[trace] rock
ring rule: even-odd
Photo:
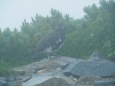
[[[16,70],[15,73],[17,75],[22,75],[20,76],[25,75],[25,71],[23,70]]]
[[[15,81],[16,85],[17,86],[22,86],[22,81],[21,80],[17,80]]]
[[[62,70],[61,68],[56,68],[56,72],[58,72]]]
[[[98,76],[83,76],[79,78],[78,81],[79,82],[90,82],[88,81],[93,82],[94,82],[98,80],[101,80],[102,78]]]
[[[4,86],[3,85],[0,81],[0,86]]]
[[[31,76],[25,76],[22,78],[22,82],[25,82],[31,79],[33,77]]]
[[[0,81],[0,86],[4,86],[3,85]]]
[[[56,77],[52,78],[38,85],[35,86],[70,86],[70,84],[66,82],[66,81],[61,78],[57,78]]]
[[[96,81],[102,80],[102,78],[98,76],[83,76],[79,78],[77,83],[82,84],[87,84],[89,86],[90,85],[94,85],[92,84]]]
[[[6,83],[4,86],[22,86],[22,81],[20,80],[15,80],[17,81],[7,82]]]
[[[15,78],[15,75],[11,74],[9,75],[7,75],[6,78],[6,82],[13,82]]]
[[[6,80],[5,77],[0,77],[0,80]]]
[[[35,74],[31,76],[33,77],[29,80],[25,82],[24,81],[22,85],[25,86],[35,86],[39,84],[48,80],[53,77],[52,74],[53,73],[49,73],[45,74],[40,74],[42,75]]]
[[[115,86],[115,81],[99,81],[97,82],[96,82],[94,86]]]
[[[45,69],[37,71],[37,74],[41,74],[49,72]]]
[[[6,83],[6,79],[4,77],[0,77],[0,83],[1,85]]]
[[[87,83],[85,84],[76,84],[78,83],[75,84],[70,86],[95,86],[93,85],[88,85]]]
[[[12,81],[14,82],[8,82],[7,81],[6,86],[16,86],[16,82]]]
[[[5,86],[12,86],[14,85],[19,86],[23,85],[21,86],[94,86],[95,83],[95,86],[106,86],[105,83],[109,86],[110,85],[111,86],[115,83],[111,81],[113,80],[114,82],[115,76],[115,63],[105,60],[98,60],[93,59],[91,60],[73,59],[66,57],[58,57],[60,58],[55,58],[39,61],[41,62],[36,62],[23,66],[15,68],[13,69],[18,72],[17,73],[18,76],[15,76],[15,79],[14,76],[8,76],[8,79],[6,79],[8,85]],[[20,72],[21,70],[21,74]],[[95,55],[94,56],[95,58]],[[37,73],[39,74],[36,74]]]
[[[75,61],[69,64],[67,68],[63,70],[64,75],[65,74],[69,73],[67,74],[72,74],[80,77],[83,76],[93,76],[108,77],[115,77],[115,63],[109,61],[103,60],[105,61],[92,61],[82,60],[78,60],[80,61]]]
[[[70,79],[69,77],[67,77],[61,73],[61,74],[59,73],[54,74],[50,72],[50,73],[45,73],[45,74],[37,75],[37,74],[33,76],[31,79],[26,82],[23,82],[23,86],[58,86],[58,85],[60,86],[58,83],[60,82],[62,83],[61,86],[64,86],[63,84],[75,84],[76,81],[75,80],[74,81]],[[54,84],[52,85],[52,84]],[[48,84],[49,84],[49,85]],[[66,85],[65,86],[66,86]],[[67,86],[68,86],[68,85]]]
[[[92,54],[87,60],[99,61],[103,60],[103,57],[96,51],[97,52],[93,52]]]
[[[6,79],[6,83],[2,86],[22,86],[22,80],[23,76],[21,76],[13,74],[10,74],[5,77]]]
[[[45,67],[46,70],[48,71],[52,71],[56,69],[57,68],[61,67],[62,66],[56,63],[51,63],[53,64],[50,64],[46,66]]]
[[[22,80],[24,76],[17,75],[16,77],[15,75],[14,81],[18,80]]]
[[[74,58],[67,57],[61,56],[56,58],[50,59],[44,59],[39,62],[36,62],[26,65],[14,68],[10,69],[12,70],[18,75],[29,75],[33,73],[35,73],[39,70],[43,69],[44,68],[50,71],[51,69],[51,71],[57,69],[55,68],[60,68],[65,65],[75,60]]]
[[[62,66],[63,66],[72,62],[76,60],[75,58],[67,57],[62,56],[55,58],[50,61],[53,61],[58,64]]]

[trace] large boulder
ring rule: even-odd
[[[31,79],[25,82],[23,82],[22,86],[70,86],[71,84],[75,84],[76,81],[74,81],[68,77],[67,77],[62,74],[54,72],[53,73],[49,72],[51,73],[40,74],[42,75],[36,75],[38,74],[33,75]]]
[[[14,68],[10,69],[13,70],[16,74],[21,75],[29,75],[33,73],[36,73],[37,71],[45,69],[49,71],[52,71],[58,68],[60,68],[65,65],[70,63],[71,62],[75,60],[74,58],[67,57],[61,56],[59,57],[58,57],[50,59],[44,59],[38,62],[36,62],[26,65]]]
[[[67,77],[67,75],[80,76],[78,77],[85,76],[93,76],[108,77],[115,77],[115,63],[108,61],[105,60],[101,61],[96,61],[82,60],[77,60],[69,64],[67,68],[66,67],[63,72]]]
[[[35,86],[72,86],[64,80],[65,79],[59,78],[54,77],[38,85]]]

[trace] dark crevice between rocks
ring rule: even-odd
[[[73,74],[70,72],[64,72],[63,74],[68,77],[72,76],[77,79],[81,77],[80,76]]]

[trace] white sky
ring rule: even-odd
[[[37,12],[39,16],[40,15],[45,16],[50,14],[51,7],[52,8],[58,10],[64,14],[68,14],[72,17],[77,18],[82,18],[84,14],[83,10],[84,6],[92,5],[94,2],[96,5],[100,5],[98,4],[99,0],[0,0],[0,27],[2,30],[6,28],[7,27],[9,27],[11,29],[15,28],[15,27],[19,29],[24,19],[25,19],[29,22],[31,22],[31,17],[35,17],[35,16]]]

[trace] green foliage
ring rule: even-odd
[[[26,20],[23,21],[19,32],[16,28],[12,31],[11,32],[10,28],[7,28],[3,31],[2,32],[0,28],[0,75],[6,74],[4,72],[8,71],[10,68],[26,64],[27,64],[33,61],[32,60],[31,58],[34,53],[39,42],[42,37],[47,34],[54,28],[58,26],[64,26],[64,30],[66,35],[66,37],[64,45],[61,49],[57,51],[58,54],[71,57],[85,59],[89,57],[93,52],[97,51],[103,54],[108,59],[110,59],[115,60],[115,9],[115,1],[113,0],[100,0],[100,6],[98,7],[94,4],[91,6],[86,7],[85,6],[84,11],[86,14],[83,19],[75,19],[69,16],[69,14],[67,14],[63,15],[62,13],[57,10],[53,9],[50,10],[51,15],[46,17],[36,14],[36,16],[31,18],[32,20],[31,22],[27,22]],[[38,56],[38,59],[41,59],[46,57],[46,55],[44,54],[42,54]]]
[[[9,64],[2,60],[0,60],[0,75],[4,75],[6,71],[9,71],[7,70],[12,67],[9,66]]]
[[[99,14],[99,12],[97,11],[99,11],[97,6],[94,4],[92,6],[84,7],[84,11],[87,15],[84,16],[85,19],[89,20],[93,20],[97,19],[97,18]]]

